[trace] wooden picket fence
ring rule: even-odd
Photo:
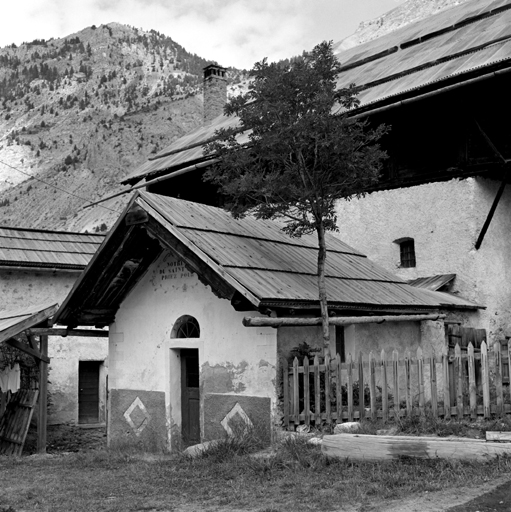
[[[371,351],[366,358],[362,353],[355,362],[349,354],[346,362],[342,362],[338,353],[336,358],[322,361],[316,356],[312,363],[305,357],[301,367],[296,357],[291,366],[283,359],[283,420],[286,427],[301,424],[316,425],[358,420],[362,418],[377,418],[388,419],[429,413],[436,417],[457,418],[482,416],[486,418],[511,412],[511,388],[509,384],[509,369],[511,365],[511,352],[506,341],[496,342],[490,351],[485,341],[476,350],[471,342],[464,350],[457,343],[451,356],[446,352],[440,355],[431,354],[425,357],[420,347],[413,358],[409,351],[401,358],[396,350],[390,355],[383,350],[377,355]]]

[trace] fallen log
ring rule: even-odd
[[[394,460],[404,457],[410,457],[430,459],[441,458],[484,461],[506,454],[511,455],[511,443],[497,443],[474,439],[462,438],[448,438],[404,436],[384,436],[353,434],[341,434],[335,435],[323,436],[322,451],[327,457],[356,460],[371,461]]]

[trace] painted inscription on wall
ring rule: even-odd
[[[182,260],[176,258],[169,254],[166,254],[163,258],[161,263],[157,271],[158,272],[158,276],[162,281],[188,278],[192,277],[193,273],[188,270]]]

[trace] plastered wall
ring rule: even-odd
[[[363,198],[339,202],[337,208],[339,230],[337,234],[340,238],[363,252],[372,260],[404,279],[452,273],[457,275],[452,291],[469,300],[484,305],[487,309],[476,313],[468,312],[451,313],[449,318],[461,320],[465,325],[488,329],[490,342],[501,337],[511,326],[511,266],[510,262],[511,246],[511,187],[506,188],[481,248],[475,251],[474,245],[501,183],[481,178],[469,179],[427,184],[413,187],[372,193]],[[392,242],[404,237],[414,238],[417,264],[416,268],[400,268],[399,255],[399,245]]]
[[[270,398],[272,410],[276,405],[275,386],[277,354],[276,347],[276,330],[269,328],[244,328],[241,319],[248,314],[235,311],[228,300],[220,299],[176,258],[169,252],[165,252],[150,269],[122,304],[110,329],[110,352],[109,389],[126,390],[141,390],[165,393],[165,400],[168,442],[169,446],[174,446],[180,434],[181,414],[181,386],[179,350],[183,348],[195,348],[199,350],[201,401],[207,394],[220,394]],[[177,339],[172,337],[174,325],[183,314],[193,316],[200,324],[200,338]],[[120,415],[121,411],[111,413]]]
[[[48,411],[48,424],[78,423],[78,367],[79,361],[103,361],[102,369],[100,373],[99,419],[105,422],[106,383],[108,343],[106,338],[49,337],[48,344],[48,354],[50,358],[49,383],[48,389],[50,394],[50,407]],[[45,303],[61,303],[69,292],[80,274],[79,272],[6,269],[0,269],[0,309],[6,310]]]

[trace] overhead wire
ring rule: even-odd
[[[71,192],[52,184],[37,177],[27,172],[13,166],[1,160],[0,159],[0,163],[12,169],[32,178],[33,179],[42,183],[50,187],[88,203],[91,203],[91,201]],[[98,206],[116,213],[120,213],[120,211],[103,205],[98,205]]]

